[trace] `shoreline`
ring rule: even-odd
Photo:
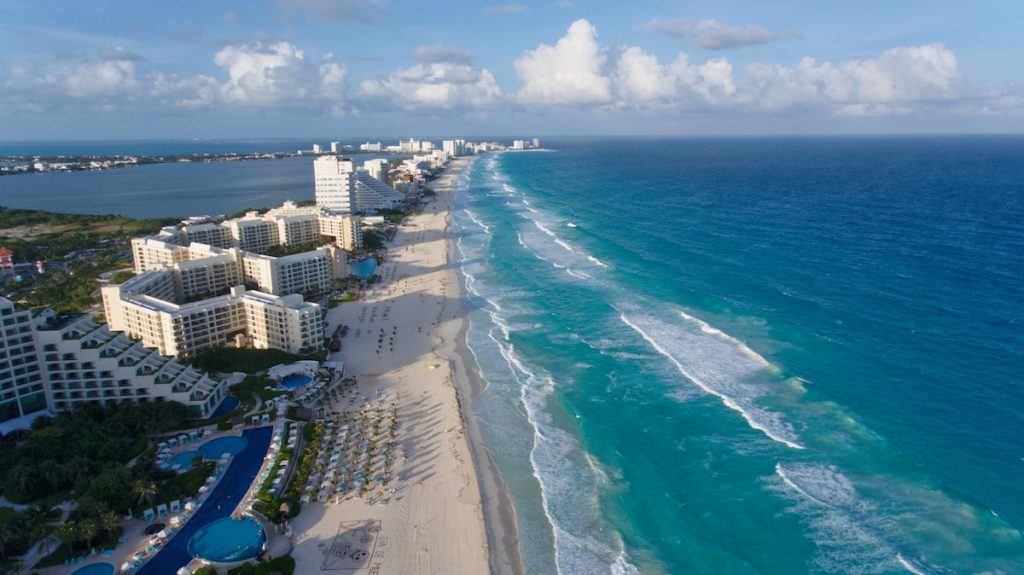
[[[472,160],[456,158],[430,186],[436,195],[402,223],[386,247],[388,255],[376,271],[377,280],[357,299],[329,309],[326,322],[329,331],[343,324],[351,327],[340,351],[331,353],[329,359],[344,362],[346,375],[358,381],[354,390],[321,406],[341,423],[392,410],[398,415],[393,442],[401,456],[394,459],[396,483],[392,489],[367,490],[309,502],[292,522],[297,573],[344,569],[367,569],[376,574],[444,573],[454,575],[522,575],[514,510],[511,499],[485,445],[471,408],[473,396],[483,388],[465,344],[469,305],[457,273],[451,207],[459,174]]]
[[[445,222],[446,257],[457,293],[460,310],[457,314],[459,325],[452,356],[448,359],[453,365],[453,372],[461,417],[467,431],[467,438],[477,478],[488,544],[488,561],[492,575],[520,575],[524,573],[520,548],[515,507],[508,487],[490,453],[472,408],[474,398],[486,388],[467,341],[469,322],[468,313],[471,308],[463,290],[464,278],[458,270],[457,247],[452,236],[453,215],[452,206],[457,189],[452,186]],[[474,161],[469,159],[452,177],[456,177]]]

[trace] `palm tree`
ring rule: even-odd
[[[98,521],[99,530],[109,535],[115,533],[120,526],[120,519],[115,511],[108,511],[99,516]]]
[[[62,523],[58,528],[58,536],[62,542],[62,544],[70,548],[74,547],[74,544],[78,542],[80,538],[80,532],[77,523],[71,522]]]
[[[85,540],[87,549],[92,547],[92,541],[99,533],[99,529],[96,521],[92,519],[87,519],[79,522],[80,537]]]
[[[133,493],[137,499],[139,505],[151,505],[155,497],[158,492],[158,488],[156,484],[152,482],[141,480],[136,480],[133,484]]]
[[[41,505],[35,505],[28,511],[28,522],[31,527],[29,531],[31,537],[33,541],[42,540],[44,544],[44,551],[47,556],[50,552],[50,543],[49,536],[54,528],[48,521],[50,510]]]

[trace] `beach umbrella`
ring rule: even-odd
[[[133,567],[132,563],[126,562],[121,565],[121,572],[123,573],[128,571]]]

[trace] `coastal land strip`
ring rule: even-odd
[[[340,399],[326,409],[337,412],[359,409],[397,409],[400,420],[396,439],[403,457],[396,465],[398,487],[385,504],[370,498],[352,498],[337,504],[310,504],[294,521],[296,572],[309,573],[327,570],[352,558],[352,542],[338,537],[346,525],[365,525],[366,557],[354,563],[355,573],[392,574],[428,573],[478,575],[485,573],[517,575],[522,574],[514,510],[510,496],[487,449],[472,410],[473,396],[484,388],[465,344],[468,301],[463,297],[451,233],[451,207],[458,175],[470,162],[459,158],[431,185],[435,196],[402,224],[388,246],[388,257],[377,271],[379,278],[359,299],[339,305],[328,312],[328,331],[342,324],[350,327],[342,349],[330,358],[344,362],[347,375],[357,378],[359,399]]]

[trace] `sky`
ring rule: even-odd
[[[515,0],[511,1],[287,0],[138,2],[103,0],[4,0],[0,14],[0,140],[236,138],[451,136],[851,134],[898,133],[1024,133],[1024,1],[703,1]]]

